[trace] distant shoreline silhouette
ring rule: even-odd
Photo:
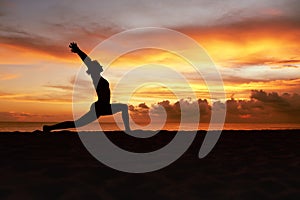
[[[98,100],[92,104],[88,112],[78,119],[74,121],[65,121],[57,124],[51,125],[43,125],[43,132],[51,132],[52,130],[73,128],[77,127],[81,127],[86,125],[96,120],[101,116],[110,115],[120,112],[122,112],[122,117],[124,124],[126,133],[131,131],[129,123],[128,105],[120,103],[116,103],[110,104],[110,92],[109,83],[106,79],[101,76],[101,72],[103,72],[102,66],[95,60],[91,60],[91,58],[78,47],[77,43],[73,42],[69,44],[69,46],[72,52],[78,54],[89,70],[85,71],[91,76],[93,83],[95,89],[98,97]]]

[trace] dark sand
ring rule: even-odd
[[[20,133],[0,133],[0,153],[1,157],[0,164],[0,199],[133,199],[252,199],[300,199],[300,130],[283,130],[281,131],[224,131],[212,152],[202,160],[197,157],[205,132],[199,132],[192,145],[182,157],[169,166],[159,171],[141,174],[132,174],[116,171],[102,164],[92,157],[84,147],[76,133],[66,132],[60,132],[48,134]],[[117,144],[121,144],[124,149],[140,152],[152,151],[165,145],[167,141],[171,140],[175,133],[165,131],[150,139],[133,139],[120,132],[109,132],[105,133]]]

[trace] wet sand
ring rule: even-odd
[[[36,133],[0,133],[0,153],[1,157],[0,164],[0,199],[7,199],[143,199],[300,199],[300,130],[266,130],[264,131],[224,131],[214,149],[203,159],[198,159],[198,152],[205,135],[205,131],[199,131],[194,141],[188,150],[176,161],[167,167],[158,171],[141,174],[132,174],[118,171],[110,168],[96,160],[84,147],[77,133],[64,131],[46,134]],[[121,132],[105,132],[111,141],[125,149],[137,152],[149,152],[160,148],[168,143],[175,136],[175,132],[161,131],[159,134],[147,139],[134,139]]]

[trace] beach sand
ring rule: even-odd
[[[204,130],[199,132],[190,148],[176,161],[170,165],[158,171],[140,174],[125,173],[110,168],[96,160],[84,147],[77,133],[64,131],[46,134],[34,133],[0,133],[1,144],[0,149],[0,199],[138,199],[282,199],[300,199],[300,147],[300,130],[265,130],[263,131],[223,131],[218,142],[212,151],[203,159],[198,159],[198,153],[205,134]],[[162,147],[175,136],[175,132],[163,131],[156,136],[146,139],[133,139],[120,132],[106,132],[110,139],[124,148],[132,151],[141,152],[153,151]]]

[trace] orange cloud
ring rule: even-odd
[[[282,62],[288,61],[291,63],[299,63],[300,58],[298,50],[299,44],[298,36],[300,33],[300,21],[286,18],[277,18],[275,19],[252,19],[234,23],[215,26],[201,27],[184,27],[177,29],[195,38],[208,52],[216,62],[224,66],[233,67],[248,65],[273,63],[276,64]]]

